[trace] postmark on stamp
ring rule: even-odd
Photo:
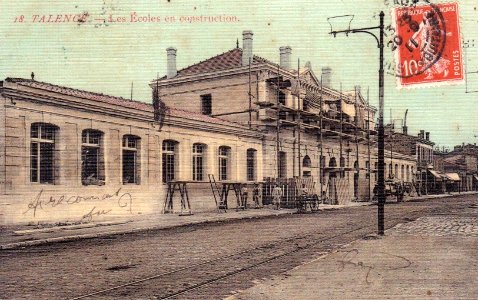
[[[457,3],[435,4],[428,3],[428,5],[409,7],[397,7],[392,10],[392,19],[397,33],[394,38],[395,56],[397,84],[399,88],[422,86],[433,86],[445,84],[453,84],[463,82],[464,74],[460,41],[460,33]]]

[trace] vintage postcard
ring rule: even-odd
[[[129,0],[1,1],[0,26],[0,299],[478,299],[478,254],[478,2],[469,0],[301,0],[293,1]]]

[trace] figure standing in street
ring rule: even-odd
[[[262,190],[259,184],[255,184],[253,190],[253,199],[255,207],[255,208],[259,208],[261,207],[260,198],[262,194]]]
[[[247,207],[248,191],[248,189],[246,185],[243,185],[241,189],[241,193],[242,203],[243,208],[246,209]]]
[[[273,204],[275,207],[275,209],[279,210],[280,208],[280,202],[282,195],[282,190],[278,184],[277,183],[272,191]]]

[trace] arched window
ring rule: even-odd
[[[194,181],[203,181],[204,179],[205,156],[206,154],[206,145],[199,143],[195,143],[194,145],[193,143],[192,160],[192,177]]]
[[[388,173],[389,178],[392,178],[393,176],[393,166],[390,162],[389,166]]]
[[[410,182],[410,167],[408,164],[406,167],[406,182]]]
[[[366,174],[366,178],[367,180],[370,176],[370,171],[371,173],[370,166],[370,162],[368,160],[365,162]]]
[[[345,158],[343,157],[341,157],[340,160],[340,168],[345,168],[346,164],[345,162]],[[345,170],[342,169],[340,172],[340,176],[341,178],[345,178]]]
[[[218,163],[219,171],[218,169],[219,176],[219,180],[229,180],[230,178],[230,156],[231,148],[226,146],[221,146],[220,148],[219,146],[218,157]]]
[[[311,169],[310,171],[311,165],[311,160],[309,156],[307,155],[305,155],[303,159],[302,165],[303,167],[303,177],[310,177],[311,175]]]
[[[278,161],[279,167],[279,172],[278,177],[281,178],[287,178],[287,156],[286,152],[282,151],[279,151],[279,163]]]
[[[54,125],[45,123],[34,123],[31,125],[31,129],[30,170],[30,181],[33,182],[47,184],[54,184],[55,178],[55,160],[59,159],[55,156],[55,148],[56,136],[58,129],[58,127]]]
[[[162,181],[165,183],[174,180],[176,177],[176,158],[178,149],[178,142],[171,140],[164,140],[162,144]]]
[[[249,148],[251,149],[247,149],[246,157],[247,163],[247,181],[255,181],[256,179],[256,155],[257,151],[255,149]]]
[[[85,129],[82,133],[82,185],[103,185],[105,181],[105,170],[103,142],[103,132],[97,130],[89,129]]]
[[[329,167],[333,168],[336,167],[337,167],[336,159],[333,157],[329,160]]]
[[[359,174],[360,176],[359,169],[359,163],[357,159],[354,163],[354,198],[356,198],[356,200],[359,196]]]
[[[400,178],[403,182],[405,179],[405,166],[403,165],[401,165],[401,176]]]
[[[141,141],[140,137],[132,135],[124,135],[122,143],[122,172],[123,184],[140,184],[140,141]]]
[[[395,164],[395,167],[394,178],[398,178],[399,171],[398,164]]]
[[[336,160],[333,156],[329,161],[329,168],[336,168],[337,166]],[[329,173],[329,176],[332,177],[336,177],[336,171],[335,169],[331,169]]]
[[[307,154],[305,157],[304,155],[303,162],[303,167],[306,168],[310,168],[311,166],[311,160],[309,156]]]
[[[378,162],[375,162],[374,165],[374,180],[377,181],[378,175],[377,176],[378,172]],[[385,172],[384,174],[386,174]]]

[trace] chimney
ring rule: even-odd
[[[329,88],[331,87],[331,81],[332,69],[329,67],[327,66],[322,68],[322,86]]]
[[[402,128],[402,132],[404,135],[408,135],[408,126],[403,126]]]
[[[252,63],[253,55],[253,33],[254,32],[246,30],[248,31],[243,31],[243,39],[242,60],[242,66],[247,66],[249,65],[249,61],[250,59]]]
[[[430,133],[431,132],[426,132],[425,135],[426,135],[425,138],[428,142],[429,141]]]
[[[290,46],[283,46],[279,48],[280,52],[280,67],[284,69],[291,69],[291,52],[292,50]]]
[[[172,47],[170,47],[166,49],[167,53],[167,77],[168,79],[173,78],[177,75],[176,60],[176,55],[177,49]]]
[[[424,130],[420,130],[419,137],[420,139],[424,139],[424,134],[425,136]]]

